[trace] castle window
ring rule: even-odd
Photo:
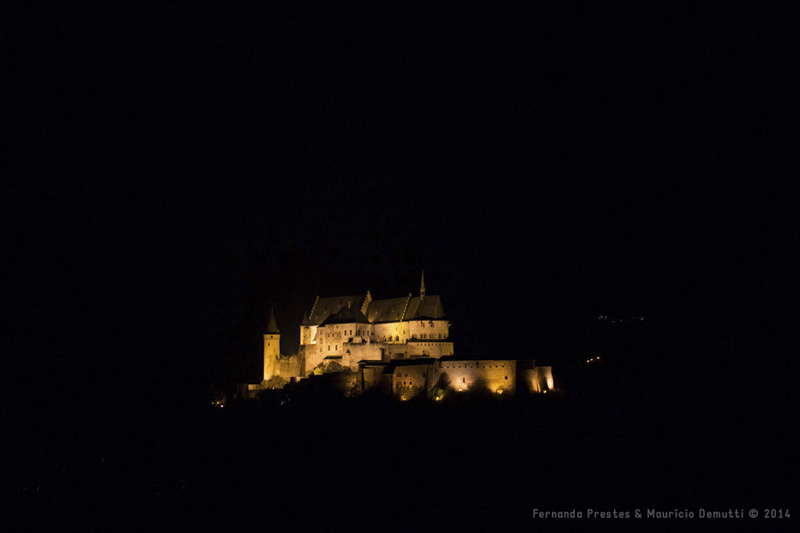
[[[508,380],[508,376],[505,376],[505,380]]]
[[[462,383],[465,383],[465,378],[462,378]]]

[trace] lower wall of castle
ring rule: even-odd
[[[503,392],[514,392],[516,388],[517,361],[495,361],[449,361],[441,362],[441,372],[447,375],[452,389],[466,391],[480,387],[484,387],[495,394],[499,389]]]
[[[554,384],[552,372],[552,367],[537,367],[530,369],[525,369],[520,371],[520,381],[525,384],[529,392],[534,393],[541,393],[554,389]]]

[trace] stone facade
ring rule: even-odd
[[[457,390],[470,390],[479,387],[483,387],[494,393],[514,392],[516,388],[517,368],[517,360],[476,360],[451,357],[444,357],[439,362],[441,366],[441,372],[446,375],[452,389]]]

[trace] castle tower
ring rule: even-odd
[[[270,316],[267,327],[267,332],[264,336],[264,353],[263,380],[265,381],[270,379],[276,375],[275,369],[276,361],[280,354],[280,335],[276,323],[273,309],[271,309]]]
[[[426,290],[425,288],[424,279],[424,268],[422,271],[421,281],[420,294],[420,300],[424,299]]]

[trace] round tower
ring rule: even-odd
[[[274,310],[271,309],[270,316],[267,327],[267,331],[264,335],[264,353],[263,376],[263,380],[267,381],[276,375],[276,363],[280,353],[280,334],[275,321]]]

